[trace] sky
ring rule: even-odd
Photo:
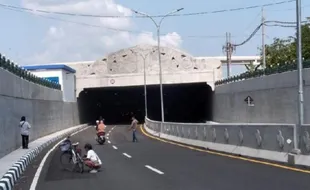
[[[156,45],[156,28],[153,22],[148,18],[102,18],[70,16],[33,12],[31,13],[18,10],[10,10],[0,5],[0,52],[20,65],[37,64],[44,64],[60,62],[89,61],[99,59],[112,52],[143,43]],[[165,46],[171,46],[179,48],[194,56],[224,56],[222,48],[225,43],[225,32],[230,32],[232,36],[232,42],[239,43],[245,40],[261,22],[261,8],[224,12],[194,16],[166,17],[161,26],[161,43]],[[122,16],[135,16],[131,9],[137,10],[152,15],[162,15],[179,8],[185,8],[179,13],[205,12],[250,6],[283,1],[284,0],[262,0],[258,1],[250,0],[218,0],[214,1],[208,0],[158,0],[154,1],[150,0],[44,0],[0,0],[0,4],[11,5],[27,8],[69,13]],[[265,20],[295,21],[295,2],[267,7],[265,9]],[[259,55],[258,49],[261,45],[261,32],[259,31],[248,43],[237,48],[233,55]],[[266,27],[266,43],[272,43],[273,38],[294,35],[294,28],[272,27]],[[306,12],[310,12],[310,2],[302,1],[303,18],[307,17]],[[110,30],[111,28],[125,30],[129,31]]]

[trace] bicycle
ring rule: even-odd
[[[69,138],[71,137],[67,137],[67,139],[63,142],[59,146],[62,153],[60,156],[60,161],[62,165],[63,169],[71,171],[76,171],[80,173],[83,173],[84,171],[84,164],[83,160],[81,156],[81,152],[82,152],[80,148],[78,148],[79,142],[71,143],[70,139]]]

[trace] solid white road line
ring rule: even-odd
[[[109,137],[106,138],[109,139]]]
[[[117,147],[113,145],[113,148],[117,150],[118,148]]]
[[[55,146],[51,148],[46,154],[42,160],[36,172],[32,182],[31,185],[31,186],[29,190],[35,190],[41,173],[45,163],[48,157],[51,153],[53,151],[59,146],[59,144],[63,142],[66,138],[63,139],[54,145]],[[90,125],[89,127],[87,127],[76,132],[71,134],[70,136],[72,136],[87,129],[91,127]]]
[[[128,155],[130,154],[124,153],[123,154],[123,155],[129,158],[132,158],[132,156]]]
[[[148,165],[145,165],[145,167],[161,175],[165,174],[164,173],[164,172],[161,171]]]
[[[111,141],[108,141],[109,144],[111,144]]]

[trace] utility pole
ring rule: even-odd
[[[303,85],[303,68],[302,49],[302,43],[301,38],[302,40],[301,29],[301,0],[296,0],[296,22],[297,20],[296,28],[297,50],[297,54],[298,82],[298,131],[297,129],[298,132],[302,131],[300,129],[301,127],[304,123],[304,104]],[[294,139],[294,143],[296,149],[298,145],[297,146],[298,141],[297,138],[297,134],[295,133],[296,135]],[[299,137],[300,135],[300,133],[299,132]]]
[[[264,11],[264,7],[262,7],[262,17],[261,21],[262,27],[262,55],[263,69],[266,69],[266,56],[265,41],[265,20]]]
[[[234,50],[234,48],[231,42],[231,34],[227,32],[226,35],[226,44],[223,48],[223,51],[226,52],[227,60],[227,78],[231,77],[230,76],[230,73],[231,59],[232,54]]]

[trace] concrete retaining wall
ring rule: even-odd
[[[146,130],[152,134],[170,140],[187,144],[193,145],[227,153],[250,157],[264,159],[281,162],[288,162],[288,153],[294,149],[294,141],[295,125],[283,124],[211,124],[195,124],[173,123],[164,122],[160,135],[159,131],[161,126],[159,122],[146,119]],[[310,151],[310,139],[308,136],[308,145],[301,140],[301,145],[302,155],[296,156],[296,164],[310,166],[310,160],[308,155]],[[305,131],[310,131],[310,126],[304,126],[302,130]],[[292,142],[290,143],[286,143],[289,138]]]
[[[74,126],[79,124],[77,103],[64,103],[62,100],[62,92],[57,90],[46,88],[24,80],[4,70],[0,69],[0,137],[0,157],[1,157],[21,146],[21,141],[19,123],[21,116],[26,116],[32,127],[30,137],[30,141],[34,140],[38,138],[66,128]]]
[[[19,77],[1,68],[0,69],[0,95],[2,96],[6,96],[20,98],[27,99],[48,100],[62,101],[62,92],[59,90],[48,88],[22,79]]]
[[[241,81],[222,85],[216,86],[214,96],[213,111],[214,121],[222,123],[290,123],[294,124],[297,123],[297,103],[298,97],[297,74],[296,70],[289,72],[251,79]],[[310,69],[304,69],[304,99],[305,119],[305,123],[310,123],[310,98],[306,98],[310,96]],[[248,106],[244,100],[247,96],[251,96],[254,101],[254,106]]]

